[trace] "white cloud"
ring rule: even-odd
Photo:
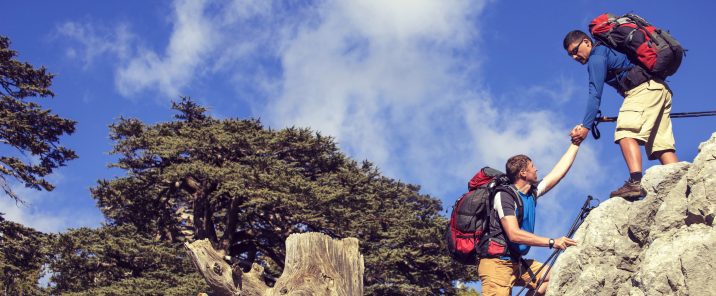
[[[94,211],[79,211],[71,205],[48,207],[46,203],[52,203],[58,200],[68,200],[61,192],[61,188],[56,188],[53,192],[39,191],[25,187],[17,183],[12,186],[13,191],[26,203],[22,204],[18,203],[5,194],[0,194],[0,210],[6,220],[12,221],[45,233],[55,233],[64,231],[69,228],[86,227],[94,227],[98,226],[100,222],[104,220],[98,209]],[[53,173],[48,179],[53,185],[63,185],[64,178],[60,173]]]
[[[110,55],[115,56],[121,59],[125,59],[130,55],[131,49],[135,36],[131,33],[127,24],[120,24],[111,29],[99,26],[89,23],[65,22],[57,27],[56,34],[54,38],[77,42],[77,45],[66,47],[65,52],[66,56],[72,59],[78,59],[82,61],[83,67],[86,69],[92,66],[97,58],[103,55]]]
[[[465,180],[479,167],[486,165],[502,168],[507,157],[520,153],[530,154],[539,164],[553,165],[568,147],[568,126],[563,124],[556,113],[532,108],[528,110],[499,102],[481,85],[474,85],[481,81],[480,64],[479,27],[472,20],[482,12],[483,5],[469,2],[411,2],[411,9],[404,9],[405,4],[386,5],[382,2],[363,1],[359,3],[331,2],[321,9],[320,22],[312,22],[279,42],[284,45],[280,54],[283,70],[281,88],[263,111],[274,125],[284,126],[297,125],[310,127],[336,137],[344,149],[355,158],[368,159],[378,164],[386,174],[421,184],[429,193],[441,195],[456,189],[444,186],[447,180]],[[574,92],[571,81],[560,78],[556,84],[561,88],[554,91],[540,85],[510,94],[521,97],[548,94],[551,99],[570,97]],[[584,177],[586,169],[577,164],[571,174]],[[581,158],[595,159],[593,152],[583,148]],[[583,188],[590,185],[576,178],[570,184]]]
[[[116,85],[121,94],[128,96],[141,91],[156,90],[172,99],[183,90],[204,82],[201,77],[233,85],[242,100],[250,104],[254,116],[262,118],[274,127],[306,126],[336,138],[344,151],[354,158],[372,160],[387,175],[423,185],[425,192],[441,196],[455,190],[453,183],[463,183],[478,168],[487,164],[501,169],[507,157],[521,152],[530,155],[545,174],[567,148],[569,124],[558,113],[541,103],[519,106],[513,98],[546,98],[560,105],[574,96],[576,85],[570,78],[558,77],[551,82],[499,94],[490,93],[485,73],[481,72],[481,62],[485,57],[480,40],[480,31],[485,25],[478,22],[488,1],[323,1],[288,4],[281,1],[236,1],[228,3],[176,0],[174,5],[173,26],[165,52],[157,52],[135,45],[130,56],[117,67]],[[590,163],[596,162],[596,152],[589,147],[583,148],[572,171],[554,194],[593,187],[601,179],[591,174]],[[559,204],[547,202],[543,206],[559,210]]]
[[[303,24],[296,34],[278,42],[284,45],[280,54],[283,69],[282,84],[279,94],[272,98],[264,111],[273,124],[308,126],[338,138],[344,148],[357,158],[366,158],[377,163],[389,174],[400,177],[406,171],[401,166],[423,166],[425,159],[410,159],[416,157],[442,153],[432,148],[451,148],[434,145],[437,139],[447,140],[447,135],[435,137],[435,130],[443,127],[445,132],[453,134],[455,130],[449,128],[462,126],[456,120],[460,114],[460,94],[455,92],[466,85],[466,81],[455,78],[468,73],[456,71],[461,68],[468,71],[480,61],[474,58],[463,60],[453,55],[455,49],[464,51],[469,40],[475,39],[478,32],[469,17],[480,12],[482,4],[466,2],[417,1],[403,2],[362,1],[358,2],[329,2],[319,11],[320,21]]]
[[[423,0],[389,1],[374,1],[339,2],[328,4],[329,14],[324,26],[333,26],[343,23],[350,29],[381,43],[386,42],[390,45],[397,43],[404,44],[422,39],[432,42],[438,41],[454,44],[460,44],[472,36],[468,35],[474,30],[465,26],[470,26],[468,18],[472,12],[480,13],[485,3],[465,1],[453,1],[447,4],[443,1]]]
[[[116,85],[120,93],[125,96],[130,96],[144,90],[156,87],[163,94],[174,99],[180,94],[180,90],[184,87],[202,70],[205,58],[211,53],[217,41],[217,36],[213,24],[204,14],[208,1],[197,1],[183,0],[174,2],[174,29],[163,57],[149,49],[139,48],[137,56],[132,57],[127,64],[117,70]]]

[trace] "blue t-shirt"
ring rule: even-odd
[[[597,45],[592,50],[587,62],[587,68],[589,75],[589,92],[585,114],[582,125],[586,128],[591,129],[600,106],[603,89],[605,83],[619,90],[620,86],[618,81],[626,75],[628,71],[622,71],[617,75],[609,70],[626,69],[634,68],[634,64],[630,62],[627,56],[610,48],[603,45]]]
[[[501,191],[494,195],[493,208],[490,220],[490,233],[495,233],[497,238],[505,241],[509,241],[503,231],[501,223],[501,219],[505,216],[516,216],[517,212],[517,204],[512,195]],[[545,192],[544,184],[539,183],[534,190],[530,190],[526,194],[516,190],[517,194],[522,201],[523,206],[521,214],[520,225],[520,229],[534,234],[536,215],[536,197],[532,194],[537,194],[537,198]],[[519,244],[510,244],[516,247],[519,252],[524,256],[529,252],[530,246]],[[504,256],[501,259],[509,260],[509,256]]]
[[[520,226],[521,229],[534,234],[535,220],[535,207],[536,205],[534,196],[531,194],[525,194],[521,192],[517,192],[522,200],[523,205],[522,218],[522,222]],[[509,243],[516,247],[523,256],[527,254],[530,250],[530,246],[525,245],[521,244],[517,244]]]

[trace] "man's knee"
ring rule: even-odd
[[[657,151],[652,153],[652,155],[649,159],[659,159],[662,165],[667,164],[674,163],[678,162],[678,158],[675,152],[675,150],[671,149],[666,149],[668,150]]]

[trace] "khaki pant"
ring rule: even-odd
[[[534,260],[526,260],[531,269],[536,276],[536,281],[532,282],[528,272],[524,267],[521,275],[518,275],[519,269],[519,263],[514,263],[510,260],[503,260],[496,258],[484,258],[479,261],[478,273],[482,286],[482,296],[507,296],[511,295],[513,286],[526,286],[530,289],[535,289],[538,282],[545,274],[547,268],[543,268],[539,275],[535,274],[542,264]]]
[[[626,92],[624,101],[619,111],[616,127],[615,136],[615,143],[617,143],[623,138],[632,138],[637,140],[641,145],[645,145],[647,155],[650,160],[656,159],[654,153],[669,150],[675,150],[675,143],[672,130],[670,115],[672,103],[672,95],[668,87],[661,83],[653,80],[650,80]]]

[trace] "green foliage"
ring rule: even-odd
[[[17,201],[23,201],[12,191],[6,176],[19,181],[26,186],[39,190],[51,190],[55,187],[43,178],[51,173],[53,169],[64,166],[66,162],[77,157],[73,150],[58,146],[60,137],[65,134],[73,134],[76,122],[62,118],[43,109],[36,103],[25,101],[30,97],[42,97],[55,96],[49,88],[54,75],[48,73],[44,67],[35,70],[32,65],[14,60],[17,53],[9,48],[10,43],[8,38],[0,35],[0,145],[4,145],[17,150],[24,160],[17,155],[0,155],[0,186],[5,193]],[[36,163],[32,163],[27,155],[37,158]]]
[[[450,282],[457,279],[470,280],[470,269],[454,264],[445,254],[442,231],[446,222],[439,214],[441,207],[439,200],[419,193],[419,187],[381,176],[377,169],[369,162],[356,163],[340,153],[334,140],[307,129],[293,128],[274,130],[264,128],[259,121],[231,119],[218,120],[204,114],[205,109],[186,98],[172,107],[179,111],[175,121],[148,126],[139,120],[122,118],[110,127],[111,137],[115,142],[113,152],[121,157],[114,166],[125,170],[127,175],[110,180],[100,180],[92,192],[100,208],[113,225],[133,225],[140,233],[172,243],[207,238],[220,250],[231,256],[236,264],[246,266],[253,262],[261,263],[272,276],[280,276],[284,262],[284,242],[290,233],[316,231],[339,237],[355,237],[359,239],[366,266],[365,278],[366,294],[379,295],[435,295],[456,293]]]
[[[481,294],[473,288],[464,286],[463,287],[459,287],[457,290],[456,296],[480,296]]]
[[[132,225],[106,226],[97,229],[79,228],[56,236],[52,241],[49,268],[52,272],[51,281],[53,285],[50,289],[52,294],[73,295],[192,295],[208,289],[201,276],[197,273],[181,247],[167,242],[161,242],[136,231]]]
[[[0,292],[3,295],[43,295],[44,291],[38,287],[38,281],[42,276],[43,265],[46,259],[47,249],[47,242],[48,236],[19,224],[4,220],[0,213]]]
[[[173,295],[198,295],[197,291],[206,291],[208,288],[204,282],[204,280],[199,274],[195,273],[181,278],[174,277],[165,279],[157,278],[149,278],[145,277],[124,279],[109,286],[94,288],[78,292],[72,292],[62,293],[63,296],[108,296],[131,295],[156,296]],[[171,285],[176,283],[176,286]]]

